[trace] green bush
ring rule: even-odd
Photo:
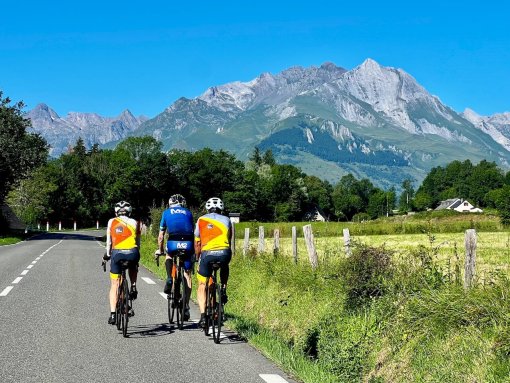
[[[387,290],[390,285],[393,274],[392,252],[382,247],[376,248],[367,246],[359,243],[355,248],[351,257],[347,258],[344,263],[343,276],[344,285],[347,295],[346,306],[350,308],[357,308],[369,303],[374,299],[383,295]]]

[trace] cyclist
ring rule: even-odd
[[[166,246],[166,253],[165,266],[167,274],[167,279],[164,288],[164,293],[170,294],[172,287],[172,273],[173,261],[171,256],[179,250],[186,249],[186,255],[184,261],[184,276],[187,282],[185,309],[183,320],[189,320],[190,316],[189,307],[189,301],[192,286],[191,271],[193,264],[193,256],[194,252],[193,243],[193,220],[192,213],[186,207],[186,200],[181,194],[174,194],[169,199],[169,208],[164,211],[162,217],[160,224],[160,230],[158,238],[158,248],[155,252],[155,259],[163,254],[164,236],[166,231],[168,235]]]
[[[125,260],[131,261],[129,269],[129,278],[131,282],[131,287],[130,296],[133,300],[137,298],[137,291],[136,287],[138,264],[140,257],[140,228],[137,221],[129,217],[132,211],[131,205],[125,201],[120,201],[114,206],[116,217],[109,220],[107,228],[106,253],[103,258],[106,261],[111,259],[111,271],[110,269],[111,285],[109,297],[111,313],[107,323],[111,324],[115,324],[115,310],[117,302],[117,292],[119,285],[119,280],[121,272],[120,261]],[[135,315],[131,309],[130,315]]]
[[[232,231],[230,219],[221,214],[224,207],[223,202],[218,198],[214,197],[207,200],[205,206],[208,213],[200,217],[197,221],[195,232],[195,252],[198,259],[199,256],[199,269],[197,277],[199,284],[197,292],[197,298],[201,315],[199,323],[199,327],[205,328],[205,308],[206,302],[205,287],[206,279],[212,275],[212,263],[217,262],[221,263],[220,274],[222,293],[222,302],[227,304],[227,297],[226,290],[229,274],[229,264],[232,255],[231,250]]]

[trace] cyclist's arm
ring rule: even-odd
[[[163,254],[164,252],[163,248],[164,246],[164,238],[167,227],[165,217],[165,211],[164,211],[161,218],[160,225],[160,229],[158,237],[158,245],[159,253]]]
[[[194,233],[195,240],[194,243],[194,247],[196,258],[199,259],[201,252],[201,243],[200,236],[199,225],[200,217],[199,220],[197,222]]]
[[[106,231],[106,252],[108,257],[111,256],[111,249],[112,243],[111,236],[110,232],[111,232],[112,219],[111,218],[108,222],[107,228]]]
[[[159,231],[158,240],[158,244],[159,252],[161,253],[165,252],[163,251],[164,243],[164,237],[166,230],[167,229],[162,229]]]
[[[141,226],[140,221],[136,221],[136,235],[135,239],[138,249],[140,249],[141,241]]]
[[[232,244],[233,237],[232,239],[233,232],[232,227],[232,226],[230,223],[228,230],[228,239],[229,245],[231,248]]]

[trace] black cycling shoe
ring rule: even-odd
[[[108,324],[113,325],[115,325],[116,321],[116,317],[114,312],[112,315],[111,313],[108,319]]]
[[[198,326],[199,328],[204,329],[206,328],[206,321],[205,314],[201,314],[200,321],[199,319]]]
[[[221,289],[221,299],[223,304],[226,304],[228,301],[228,297],[226,293],[226,289],[227,288],[223,287]]]
[[[170,294],[172,289],[172,279],[170,278],[168,278],[165,284],[164,291],[165,294]]]
[[[132,300],[136,300],[137,298],[138,292],[136,286],[137,285],[132,285],[131,288],[130,295],[130,299]]]
[[[134,311],[130,306],[128,313],[128,317],[133,317],[135,315]]]
[[[183,316],[184,321],[188,321],[190,318],[190,311],[189,307],[186,307],[184,311],[184,318]]]

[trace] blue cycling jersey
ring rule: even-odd
[[[193,225],[193,219],[192,214],[187,208],[181,207],[173,207],[166,209],[163,213],[162,218],[160,224],[160,230],[166,230],[169,236],[176,235],[193,235],[194,230]]]

